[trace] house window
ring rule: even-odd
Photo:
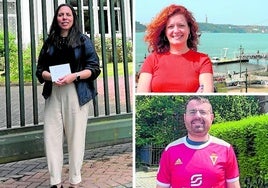
[[[15,34],[16,32],[17,25],[16,20],[16,6],[15,1],[9,1],[8,3],[7,1],[8,21],[8,27],[9,31]],[[3,4],[4,3],[0,2],[0,30],[3,30],[4,25],[3,18],[4,20],[3,9]]]
[[[117,33],[120,33],[120,18],[121,20],[120,14],[121,16],[120,11],[120,7],[119,0],[118,0],[114,2],[115,16],[115,28]]]
[[[104,20],[104,28],[105,34],[110,34],[111,30],[111,26],[110,19],[115,19],[115,28],[117,33],[119,33],[121,32],[120,27],[120,15],[121,17],[120,8],[120,0],[115,0],[114,3],[115,18],[111,18],[110,10],[109,6],[110,1],[104,0],[103,0]],[[89,17],[88,8],[92,8],[93,7],[88,7],[88,0],[83,0],[83,6],[82,4],[83,10],[82,9],[83,15],[83,25],[85,32],[89,33],[90,29],[90,27],[89,22],[90,24]],[[99,15],[95,15],[92,17],[96,17],[100,18],[100,10],[99,8],[100,4],[100,0],[94,0],[94,1],[96,4],[97,8],[97,12],[93,12],[96,13]],[[100,19],[97,19],[96,23],[94,23],[95,30],[96,31],[100,31],[101,25]],[[71,0],[70,3],[75,9],[76,11],[77,9],[77,1],[75,0]]]
[[[108,12],[107,1],[105,0],[103,2],[104,18],[104,26],[105,34],[108,34],[109,33],[108,20]],[[100,13],[101,15],[100,8],[98,8],[98,16],[100,19]],[[101,28],[101,23],[99,18],[99,28]],[[98,7],[101,7],[100,6],[100,0],[98,0]]]

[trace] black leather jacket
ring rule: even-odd
[[[94,87],[93,81],[99,76],[100,72],[99,59],[95,51],[95,49],[90,39],[85,35],[81,34],[80,39],[83,44],[72,48],[74,56],[75,62],[72,63],[71,70],[72,72],[76,72],[87,69],[91,70],[92,74],[88,79],[84,80],[80,80],[79,83],[75,81],[79,102],[81,106],[89,101],[96,96],[97,93]],[[41,84],[45,82],[43,89],[42,96],[46,99],[51,95],[52,87],[52,81],[45,81],[42,76],[42,71],[49,71],[49,66],[53,65],[57,65],[56,59],[54,58],[55,46],[50,44],[46,40],[41,50],[39,55],[36,73],[38,79]]]

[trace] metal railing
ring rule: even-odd
[[[109,116],[127,113],[131,113],[131,105],[132,91],[131,93],[132,76],[129,69],[129,63],[128,54],[133,52],[128,49],[127,43],[132,43],[132,12],[130,11],[132,7],[132,0],[90,0],[86,1],[78,0],[59,1],[61,0],[48,1],[44,0],[40,1],[28,0],[29,7],[28,11],[29,17],[29,25],[24,24],[25,15],[23,15],[22,4],[21,0],[12,1],[8,0],[0,0],[2,11],[0,14],[3,18],[2,27],[4,42],[2,57],[4,65],[4,73],[2,73],[2,81],[0,89],[1,114],[0,129],[19,127],[23,127],[27,125],[38,125],[42,123],[42,112],[44,100],[41,96],[42,86],[37,81],[35,74],[38,55],[38,47],[42,45],[38,41],[44,42],[48,35],[48,26],[52,21],[52,16],[47,12],[54,12],[58,5],[65,2],[73,5],[77,11],[82,30],[85,31],[85,27],[88,27],[87,31],[92,41],[96,45],[95,40],[99,35],[101,42],[101,51],[99,55],[101,60],[102,70],[102,74],[95,83],[96,88],[98,88],[98,96],[92,102],[92,109],[89,117]],[[28,45],[30,49],[31,81],[26,83],[25,80],[25,64],[24,60],[25,52],[25,48],[23,30],[28,27],[30,34],[30,41]],[[16,11],[16,31],[10,31],[9,24],[10,24],[8,3],[15,3]],[[14,33],[16,37],[17,60],[11,59],[10,42],[10,33]],[[107,58],[106,41],[107,36],[111,38],[112,48],[112,62],[108,62]],[[14,63],[17,64],[18,79],[15,83],[11,83],[12,80],[11,73],[15,70],[10,68]],[[42,19],[38,19],[36,7],[41,6]],[[108,76],[108,64],[112,64],[113,76]],[[118,60],[118,50],[122,50],[122,62]],[[123,74],[119,74],[118,69],[119,65],[123,66]],[[117,40],[122,41],[122,48],[117,46]],[[41,34],[37,29],[41,24],[42,28]],[[131,27],[131,35],[125,31]],[[84,16],[89,19],[81,21]],[[126,20],[128,14],[131,18]],[[97,15],[98,24],[96,24],[96,17]],[[95,33],[97,29],[100,33]],[[106,32],[108,26],[109,32]],[[98,7],[96,12],[96,6]]]
[[[137,158],[139,159],[138,161],[143,164],[149,166],[158,166],[159,164],[160,158],[162,153],[165,148],[165,146],[153,145],[154,144],[149,144],[140,148],[138,148],[137,155],[138,155]]]

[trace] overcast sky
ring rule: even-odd
[[[199,22],[206,22],[206,16],[209,23],[220,24],[248,25],[259,25],[268,26],[268,0],[205,0],[135,0],[135,7],[134,5],[135,13],[135,21],[138,21],[144,24],[149,23],[155,15],[161,11],[165,6],[172,4],[179,4],[184,6],[193,13],[195,19]]]

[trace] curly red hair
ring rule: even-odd
[[[187,46],[191,49],[195,51],[197,50],[198,40],[198,25],[195,20],[195,19],[190,11],[189,11],[184,7],[180,5],[177,5],[173,4],[165,8],[153,19],[151,23],[147,25],[146,34],[144,38],[145,42],[149,43],[149,51],[153,52],[162,53],[169,51],[169,43],[165,35],[165,30],[168,19],[176,14],[181,14],[185,16],[187,22],[190,29],[190,33],[189,37],[187,41]]]

